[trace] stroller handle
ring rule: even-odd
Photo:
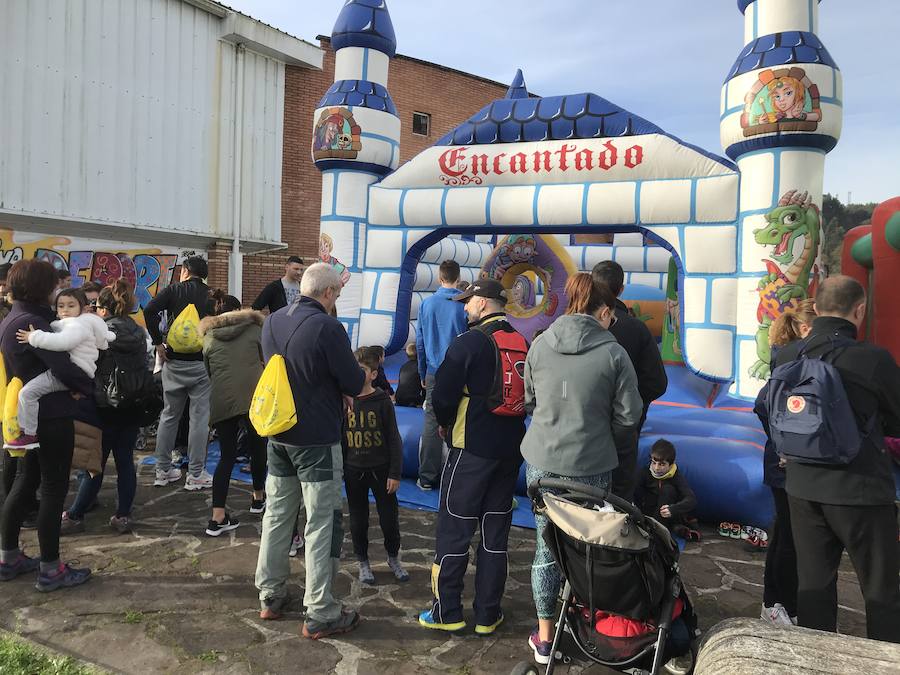
[[[541,489],[550,489],[588,497],[601,502],[605,501],[610,503],[617,509],[627,514],[638,524],[643,524],[645,519],[644,514],[633,504],[611,493],[606,489],[599,488],[574,481],[549,478],[540,478],[529,485],[526,492],[533,503],[539,501]]]

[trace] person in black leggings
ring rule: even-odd
[[[263,513],[265,509],[266,441],[259,436],[247,417],[253,392],[263,369],[263,362],[260,344],[261,328],[265,318],[261,313],[251,310],[241,311],[241,301],[218,290],[212,293],[215,304],[215,315],[204,318],[199,327],[204,340],[203,352],[204,360],[211,382],[210,405],[210,423],[216,428],[220,450],[220,459],[213,477],[212,516],[205,531],[208,536],[219,536],[238,527],[239,521],[226,512],[226,500],[232,473],[238,453],[238,438],[242,430],[246,432],[245,447],[249,450],[253,488],[253,494],[249,511],[253,514]]]
[[[40,447],[28,451],[18,462],[15,479],[0,515],[0,580],[5,581],[39,570],[36,588],[44,592],[82,584],[90,578],[91,570],[73,568],[61,562],[59,554],[60,515],[69,485],[69,475],[74,445],[73,417],[76,397],[93,395],[93,381],[82,369],[73,364],[67,352],[51,352],[19,343],[16,337],[17,330],[39,329],[49,331],[53,316],[49,306],[58,279],[54,267],[45,261],[32,259],[17,262],[9,272],[8,285],[14,301],[12,310],[0,325],[0,349],[8,378],[19,377],[24,384],[49,369],[70,390],[51,393],[40,399],[37,435]],[[19,547],[20,530],[39,483],[41,496],[37,522],[38,538],[41,553],[40,562],[25,555]]]

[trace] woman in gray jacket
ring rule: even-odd
[[[560,478],[608,489],[612,470],[619,464],[613,435],[618,429],[636,426],[640,419],[642,408],[635,372],[627,353],[607,329],[614,320],[615,297],[606,285],[593,283],[591,275],[580,272],[569,279],[565,289],[569,302],[565,315],[558,318],[532,345],[525,363],[525,405],[533,419],[520,447],[527,464],[526,477],[528,485],[543,477]],[[532,572],[532,586],[539,628],[531,634],[530,641],[537,663],[549,663],[561,574],[542,538],[547,518],[536,515],[537,543]]]
[[[250,452],[253,493],[249,510],[251,514],[262,514],[265,508],[266,441],[258,435],[247,418],[253,393],[263,369],[263,360],[260,343],[261,329],[265,317],[259,312],[251,310],[241,311],[241,302],[234,297],[217,290],[213,295],[215,303],[215,314],[202,320],[199,327],[203,340],[203,357],[211,382],[210,405],[210,424],[216,429],[220,448],[220,459],[213,478],[212,495],[212,516],[205,533],[210,536],[218,536],[237,527],[240,523],[225,511],[228,490],[238,451],[238,438],[242,430],[246,433],[246,446]]]

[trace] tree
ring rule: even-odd
[[[841,272],[841,257],[843,240],[846,232],[869,221],[876,204],[874,203],[845,205],[835,196],[827,193],[823,195],[822,212],[823,227],[821,252],[822,262],[829,274],[836,274]]]

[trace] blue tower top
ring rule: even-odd
[[[523,74],[521,69],[517,69],[517,71],[505,97],[507,99],[512,99],[529,98],[529,94],[525,83]]]
[[[743,14],[749,5],[753,4],[757,0],[737,0],[738,7],[741,13]],[[819,4],[822,0],[818,0]]]
[[[335,50],[347,47],[357,47],[374,49],[392,58],[396,53],[396,42],[395,33],[385,0],[346,0],[332,31],[332,45]]]

